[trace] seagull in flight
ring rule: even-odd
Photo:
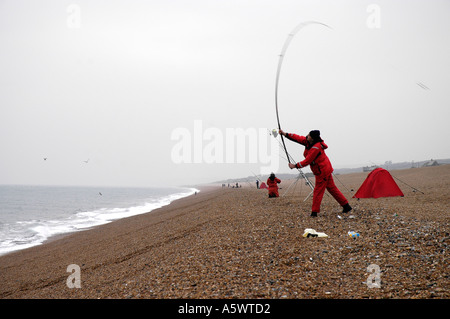
[[[88,163],[90,159],[85,160],[87,161],[83,161],[84,163]]]
[[[417,82],[416,84],[420,87],[425,90],[430,90],[430,88],[426,86],[426,85],[421,82]]]

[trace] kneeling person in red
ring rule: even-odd
[[[328,147],[320,137],[320,131],[316,130],[311,131],[306,137],[284,132],[280,129],[278,132],[290,140],[296,142],[305,146],[304,154],[305,160],[295,164],[289,163],[289,168],[301,168],[310,165],[311,170],[315,176],[315,185],[313,194],[312,217],[316,217],[320,210],[321,203],[325,190],[328,190],[329,192],[343,208],[343,213],[347,213],[352,209],[344,195],[340,191],[335,184],[332,175],[333,169],[330,161],[324,150],[328,148]]]
[[[277,184],[281,183],[281,181],[280,179],[276,177],[274,173],[271,173],[270,177],[267,179],[267,183],[268,187],[269,198],[275,197],[279,197],[278,189],[278,185]]]

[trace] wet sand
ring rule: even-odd
[[[450,243],[450,165],[434,167],[392,171],[392,175],[424,192],[413,192],[411,188],[396,180],[406,197],[355,200],[351,198],[366,177],[367,173],[337,175],[336,183],[355,209],[349,213],[342,215],[340,206],[329,196],[324,196],[321,212],[317,218],[310,218],[311,199],[304,200],[310,190],[301,181],[286,191],[292,181],[282,181],[279,198],[267,199],[267,191],[245,186],[238,189],[215,187],[200,187],[201,192],[146,214],[123,219],[91,229],[51,240],[42,245],[0,256],[0,298],[281,298],[450,298],[448,247]],[[79,266],[81,288],[68,288],[66,281],[70,274],[66,268],[73,263]],[[328,238],[302,238],[305,227],[327,233]],[[352,240],[346,233],[351,230],[358,232],[361,237]],[[368,272],[368,268],[378,270],[378,274]]]

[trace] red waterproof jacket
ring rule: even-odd
[[[329,147],[323,142],[319,142],[313,145],[309,144],[306,137],[297,135],[296,134],[286,133],[286,137],[290,140],[306,146],[303,154],[305,158],[304,160],[296,164],[296,168],[302,168],[309,165],[314,175],[319,175],[325,177],[329,175],[333,172],[333,168],[329,159],[325,153],[325,149]]]

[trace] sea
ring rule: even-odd
[[[0,255],[42,244],[50,237],[66,233],[85,230],[120,219],[148,212],[169,204],[174,200],[189,196],[200,190],[192,188],[167,187],[161,188],[95,187],[46,186],[0,185]]]

